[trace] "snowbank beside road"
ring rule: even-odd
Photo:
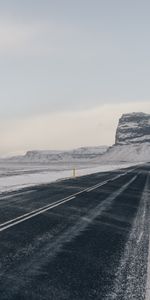
[[[72,177],[73,176],[73,172],[71,169],[67,170],[62,170],[54,171],[48,170],[50,171],[45,171],[43,170],[35,173],[32,167],[32,172],[30,173],[25,173],[17,175],[13,175],[11,170],[11,176],[10,176],[8,171],[8,176],[1,176],[0,179],[0,193],[4,193],[5,192],[18,190],[23,188],[28,187],[34,186],[42,184],[46,184],[59,180]],[[111,171],[132,166],[134,164],[109,164],[107,165],[103,165],[95,167],[96,166],[92,167],[76,170],[76,176],[82,176],[94,173]],[[16,174],[15,169],[14,170],[14,174]]]

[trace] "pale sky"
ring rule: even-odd
[[[137,111],[150,112],[150,90],[149,86],[150,70],[150,20],[149,16],[150,4],[149,0],[63,0],[6,0],[0,2],[0,102],[1,106],[0,113],[0,155],[20,153],[33,149],[64,149],[82,146],[93,146],[106,144],[111,145],[114,141],[114,137],[118,119],[122,113]]]

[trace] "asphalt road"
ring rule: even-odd
[[[150,217],[150,164],[134,168],[113,172],[96,174],[35,187],[16,192],[4,194],[0,197],[0,300],[8,299],[19,300],[91,300],[150,300],[150,294],[150,268],[149,245]]]

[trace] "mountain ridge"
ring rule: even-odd
[[[36,162],[41,161],[39,162],[54,161],[52,162],[61,161],[82,160],[90,160],[102,155],[107,151],[109,147],[107,146],[97,146],[95,147],[82,147],[71,150],[39,150],[27,151],[25,155],[24,156],[16,157],[12,157],[11,160],[12,161],[18,160],[26,162]]]

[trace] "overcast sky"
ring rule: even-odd
[[[114,141],[114,135],[118,120],[122,113],[137,111],[150,112],[150,87],[149,83],[150,73],[150,20],[149,16],[150,8],[150,1],[145,0],[35,0],[6,0],[0,2],[0,130],[1,141],[0,146],[0,154],[20,153],[30,149],[64,149],[77,147],[107,144],[111,145]]]

